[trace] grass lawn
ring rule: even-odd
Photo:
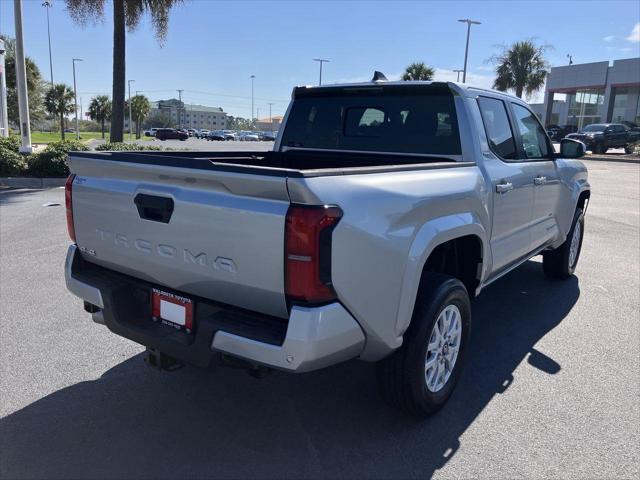
[[[41,144],[47,144],[53,142],[61,141],[61,136],[59,132],[47,132],[31,131],[31,137],[32,143]],[[84,142],[94,139],[101,139],[102,137],[101,132],[80,132],[80,140]],[[65,140],[75,140],[75,133],[65,133]],[[153,139],[153,137],[146,137],[142,136],[138,141],[147,141]],[[105,131],[105,135],[107,142],[109,137],[109,133]],[[125,133],[124,140],[128,140],[128,134]],[[135,141],[135,134],[134,139]]]

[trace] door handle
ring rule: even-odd
[[[514,188],[512,183],[510,182],[502,182],[504,183],[497,184],[496,187],[496,192],[499,193],[505,193],[513,189]]]
[[[547,182],[547,178],[544,176],[540,176],[540,175],[534,178],[534,184],[537,185],[542,185],[546,183]]]

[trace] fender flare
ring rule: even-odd
[[[468,212],[449,215],[433,219],[422,225],[415,237],[409,250],[407,263],[403,277],[401,292],[396,318],[396,332],[400,344],[402,336],[410,324],[424,266],[430,255],[436,247],[448,241],[465,236],[473,235],[480,239],[482,247],[482,269],[480,277],[480,283],[484,279],[491,263],[491,256],[487,233],[482,224],[480,217],[473,213]]]

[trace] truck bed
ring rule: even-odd
[[[289,150],[284,152],[268,151],[221,152],[179,151],[172,152],[162,151],[120,152],[73,152],[72,157],[109,161],[194,169],[247,173],[285,177],[307,177],[341,175],[351,173],[359,174],[412,169],[430,169],[463,167],[473,165],[473,162],[463,162],[458,158],[444,156],[396,154],[369,152],[355,153],[355,152],[300,150]]]

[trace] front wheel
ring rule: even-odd
[[[471,311],[469,297],[465,287],[459,280],[451,276],[435,273],[426,273],[427,277],[421,284],[411,324],[404,336],[403,345],[391,355],[377,364],[377,379],[381,395],[387,403],[412,415],[424,417],[433,414],[444,405],[452,393],[461,373],[470,333]]]
[[[579,259],[584,233],[584,217],[582,209],[578,208],[575,212],[571,228],[564,243],[554,250],[548,251],[543,253],[543,269],[545,274],[550,278],[563,279],[569,278],[575,271]]]
[[[632,144],[627,144],[629,145],[625,145],[624,149],[626,154],[632,154],[634,151],[634,145]]]
[[[604,144],[600,143],[598,144],[596,144],[593,150],[593,153],[596,154],[602,154],[606,153],[607,149]]]

